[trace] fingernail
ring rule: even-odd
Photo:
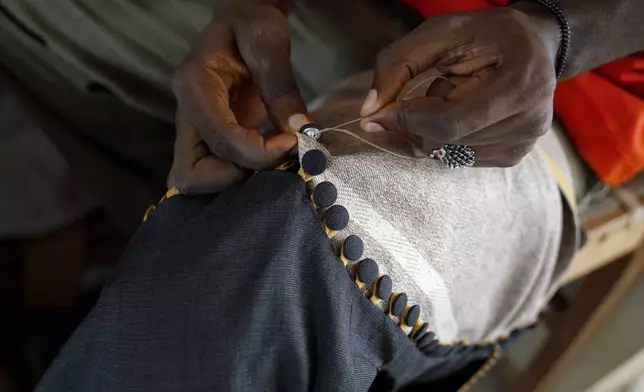
[[[299,113],[292,115],[288,118],[287,123],[288,127],[291,132],[295,133],[299,132],[300,128],[304,125],[308,124],[312,122],[308,117],[307,115]]]
[[[363,117],[367,116],[371,114],[375,111],[377,102],[378,94],[378,93],[375,89],[371,89],[369,92],[361,109],[361,116]]]
[[[373,122],[368,122],[364,127],[364,131],[367,132],[382,132],[386,130],[379,124],[374,122]]]

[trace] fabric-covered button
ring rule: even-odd
[[[424,335],[425,335],[429,326],[427,323],[423,323],[414,333],[413,331],[412,339],[417,342],[419,342],[419,338]]]
[[[374,283],[378,277],[379,272],[379,268],[377,264],[374,260],[370,259],[364,259],[358,263],[356,273],[356,283],[360,289],[366,285],[370,285]]]
[[[406,293],[401,293],[394,296],[391,302],[390,307],[390,316],[400,317],[405,309],[408,301]]]
[[[343,244],[341,254],[341,259],[345,265],[350,262],[359,260],[362,256],[364,252],[364,244],[361,238],[355,235],[351,235],[346,238]]]
[[[420,315],[420,307],[417,305],[413,305],[407,309],[403,317],[403,323],[408,326],[413,326],[416,322],[418,319]]]
[[[391,277],[387,275],[384,275],[377,279],[372,297],[370,298],[371,302],[375,303],[380,300],[387,302],[392,294],[393,283]]]
[[[348,225],[349,219],[349,214],[345,207],[338,205],[333,205],[327,210],[324,221],[325,230],[329,238],[332,238],[339,231],[343,229]]]
[[[320,150],[308,150],[302,157],[301,164],[301,168],[298,173],[307,183],[312,177],[323,173],[326,169],[327,165],[327,159],[324,153]]]
[[[338,193],[336,187],[331,182],[325,181],[319,184],[315,187],[311,196],[311,199],[315,207],[320,208],[324,208],[332,206],[336,202]]]

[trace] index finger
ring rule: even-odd
[[[222,78],[221,73],[225,76],[241,71],[233,68],[242,65],[236,64],[224,55],[219,56],[215,55],[203,64],[191,64],[184,66],[181,72],[184,76],[179,78],[180,82],[175,86],[175,90],[187,116],[214,154],[222,158],[236,163],[241,166],[255,170],[259,170],[277,166],[297,143],[296,136],[289,134],[281,134],[266,140],[257,130],[245,128],[239,125],[236,117],[230,107],[229,91],[234,80],[232,77]]]

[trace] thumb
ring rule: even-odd
[[[379,53],[374,71],[373,85],[361,109],[361,117],[370,116],[388,104],[395,101],[407,83],[415,77],[433,67],[441,53],[443,44],[427,41],[428,34],[421,29],[413,32],[388,47]]]
[[[294,114],[308,114],[305,104],[301,97],[299,89],[294,76],[290,57],[291,45],[289,28],[285,16],[275,8],[269,7],[264,7],[262,15],[235,28],[236,39],[240,54],[251,74],[254,82],[259,91],[270,118],[276,127],[283,131],[289,131],[288,120]]]
[[[395,101],[398,95],[405,85],[411,78],[409,70],[403,63],[391,64],[391,59],[382,60],[380,58],[392,56],[388,53],[382,52],[378,59],[374,72],[374,79],[372,88],[369,92],[361,109],[360,113],[361,117],[366,117],[373,114],[389,103]]]

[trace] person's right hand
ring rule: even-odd
[[[184,194],[214,193],[244,178],[249,171],[273,168],[282,162],[297,143],[295,135],[287,132],[289,118],[295,114],[306,114],[306,108],[294,79],[290,58],[290,33],[284,14],[275,7],[242,5],[218,15],[203,31],[199,40],[176,72],[173,82],[178,105],[177,116],[177,141],[175,147],[175,160],[168,181],[168,187],[176,186]],[[268,114],[279,133],[271,138],[264,138],[257,130]]]
[[[377,58],[373,87],[361,111],[363,129],[367,131],[400,131],[428,154],[446,144],[469,145],[476,153],[476,165],[486,167],[506,167],[515,165],[532,150],[538,139],[551,128],[553,113],[553,97],[557,80],[555,67],[560,41],[559,35],[560,27],[556,17],[543,6],[529,2],[520,2],[512,7],[500,7],[439,15],[428,19],[415,30],[382,51]],[[440,70],[444,77],[434,83],[445,91],[440,96],[430,91],[427,96],[397,100],[408,81],[433,68]]]

